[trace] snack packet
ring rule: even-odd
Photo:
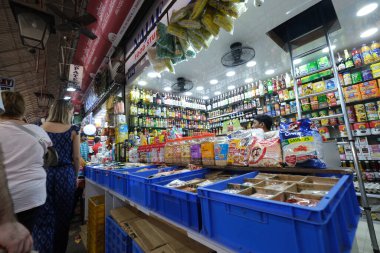
[[[301,119],[294,123],[280,123],[280,136],[283,153],[283,160],[286,165],[292,167],[296,167],[321,168],[326,168],[326,164],[323,162],[323,158],[321,150],[322,148],[322,139],[317,129],[311,127],[311,121],[308,119]]]

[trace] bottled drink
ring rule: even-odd
[[[260,79],[258,87],[259,94],[256,93],[256,97],[257,95],[262,96],[265,94],[264,91],[265,93],[264,89],[265,91],[264,85]]]
[[[337,57],[337,66],[338,70],[344,70],[346,68],[345,63],[343,59],[340,55],[338,51],[337,55],[338,59]]]
[[[348,52],[348,50],[346,49],[344,50],[345,60],[345,67],[346,69],[354,67],[354,63],[352,59],[352,58]]]
[[[273,94],[274,89],[273,88],[272,80],[269,79],[267,82],[267,93],[269,94]]]

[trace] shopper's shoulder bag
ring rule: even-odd
[[[58,165],[58,161],[59,157],[57,152],[54,147],[49,147],[48,146],[47,151],[43,158],[44,160],[44,168],[46,169],[50,167],[53,167]],[[44,150],[45,148],[44,139],[36,135],[36,133],[22,125],[16,124],[14,123],[13,125],[18,127],[20,129],[36,138],[43,148]]]

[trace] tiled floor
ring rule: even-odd
[[[351,253],[372,253],[373,251],[371,246],[371,242],[366,221],[364,220],[360,220],[358,228],[356,234],[356,242],[354,242],[354,245],[352,250]],[[376,221],[375,220],[374,224],[378,242],[380,246],[380,222]]]

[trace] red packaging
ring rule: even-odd
[[[347,106],[346,109],[347,107],[347,112],[349,121],[350,123],[354,123],[356,122],[356,118],[354,106]]]

